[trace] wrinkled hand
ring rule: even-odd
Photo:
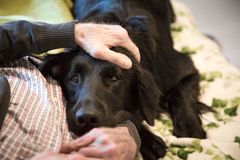
[[[121,67],[122,68],[127,69],[131,68],[132,64],[131,60],[125,55],[114,51],[109,48],[117,46],[123,47],[129,50],[134,56],[139,63],[140,61],[140,54],[138,49],[134,43],[131,40],[128,35],[127,31],[125,29],[118,25],[92,24],[94,23],[79,23],[75,25],[75,39],[76,43],[80,46],[93,57],[98,59],[105,60],[106,60],[115,64]]]
[[[63,153],[70,153],[73,151],[79,151],[76,153],[79,153],[93,160],[132,160],[134,159],[136,154],[137,146],[134,140],[131,136],[129,132],[127,127],[118,127],[116,128],[97,128],[90,131],[90,132],[83,136],[75,140],[70,144],[66,144],[62,146],[61,151]]]

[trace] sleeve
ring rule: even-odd
[[[33,23],[26,21],[15,21],[7,23],[0,25],[0,64],[29,55],[35,53],[40,53],[59,48],[75,48],[76,46],[74,35],[74,29],[75,23],[74,21],[66,23],[58,24],[37,23]]]
[[[139,150],[141,145],[141,140],[136,127],[131,121],[125,121],[123,125],[127,127],[131,136],[133,137],[137,145],[137,149]]]
[[[126,121],[122,124],[118,126],[123,126],[127,127],[131,136],[132,136],[136,143],[137,147],[137,151],[135,157],[135,159],[133,160],[142,160],[141,153],[140,154],[141,141],[138,131],[136,127],[131,121],[128,120]]]
[[[124,126],[128,128],[130,134],[133,138],[135,141],[137,145],[137,151],[139,151],[141,146],[141,141],[138,131],[136,127],[131,121],[128,120],[126,121],[122,124],[118,125],[119,126]]]

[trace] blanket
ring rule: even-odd
[[[188,138],[177,138],[171,135],[173,129],[171,120],[166,116],[160,120],[156,120],[156,126],[152,128],[154,132],[162,137],[167,143],[169,147],[167,155],[162,159],[167,160],[179,159],[200,160],[231,160],[233,159],[240,160],[240,108],[240,74],[239,70],[229,63],[222,53],[221,47],[217,43],[210,39],[200,32],[190,11],[187,7],[178,1],[173,2],[175,12],[177,15],[177,21],[172,26],[172,35],[174,40],[175,48],[179,51],[190,56],[201,75],[201,92],[200,101],[212,107],[217,113],[209,113],[202,115],[203,126],[207,132],[208,139],[203,140]]]

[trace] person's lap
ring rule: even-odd
[[[56,81],[55,81],[50,78],[46,80],[39,71],[25,58],[22,59],[14,62],[7,66],[0,68],[0,75],[4,75],[8,80],[11,85],[11,100],[8,111],[4,120],[0,134],[0,159],[27,159],[40,152],[47,150],[58,151],[62,143],[69,143],[72,139],[67,127],[65,111],[65,106],[61,90]]]

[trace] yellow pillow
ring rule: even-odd
[[[73,18],[70,11],[70,7],[72,6],[71,0],[0,0],[0,23],[2,23],[14,20],[19,20],[38,21],[52,23],[58,23],[71,21]]]

